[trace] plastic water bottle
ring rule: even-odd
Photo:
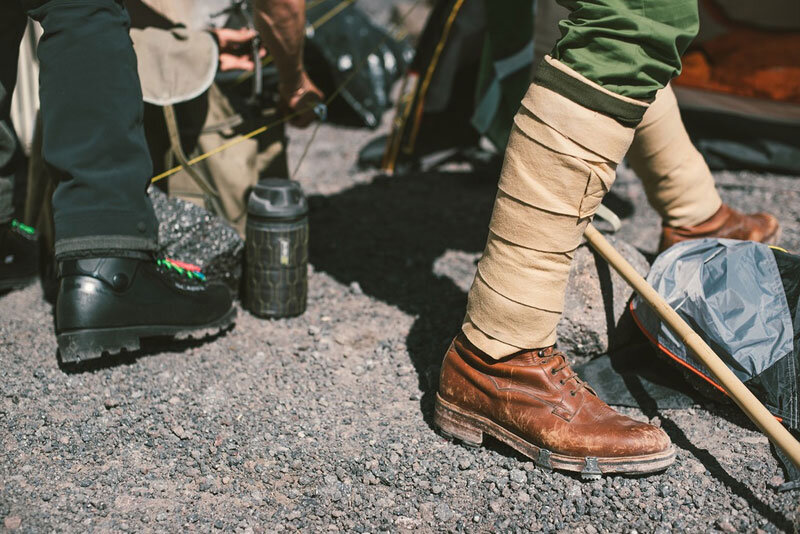
[[[291,180],[270,178],[259,181],[252,191],[248,201],[248,217],[246,225],[244,306],[255,315],[274,318],[295,316],[305,312],[307,300],[307,273],[309,229],[307,200],[299,184]]]

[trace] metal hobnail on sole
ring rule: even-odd
[[[466,446],[477,447],[483,442],[484,435],[488,434],[533,460],[536,465],[547,470],[555,469],[579,473],[583,480],[595,480],[606,474],[633,474],[650,473],[663,470],[673,463],[676,455],[674,445],[660,452],[638,456],[601,458],[595,457],[572,456],[554,452],[534,444],[524,439],[491,420],[463,409],[444,400],[437,393],[434,416],[434,422],[443,436],[459,441]]]
[[[584,469],[580,472],[581,478],[585,480],[596,480],[601,478],[602,473],[599,466],[597,457],[586,457]]]

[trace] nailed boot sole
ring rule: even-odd
[[[76,330],[57,334],[57,341],[62,362],[71,364],[99,358],[106,354],[114,354],[141,349],[141,339],[156,337],[171,337],[176,340],[194,339],[199,340],[212,336],[226,329],[233,324],[236,314],[236,308],[231,308],[224,316],[210,323],[191,327],[175,325],[158,325]]]
[[[640,474],[661,471],[673,463],[676,457],[676,450],[673,444],[667,450],[649,455],[620,457],[575,457],[552,452],[527,441],[494,422],[482,416],[462,409],[442,399],[437,392],[434,417],[434,423],[446,437],[460,440],[465,445],[472,447],[481,445],[484,434],[488,434],[530,458],[539,466],[548,469],[556,469],[581,473],[582,478],[595,479],[607,474]]]

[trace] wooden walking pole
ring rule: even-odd
[[[697,356],[734,401],[776,446],[786,453],[795,465],[800,469],[800,444],[789,432],[760,402],[702,339],[671,307],[658,293],[602,235],[593,225],[589,224],[584,235],[589,243],[633,288],[652,308],[689,349]]]

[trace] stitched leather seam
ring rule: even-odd
[[[571,413],[566,406],[562,403],[555,404],[545,400],[524,390],[514,387],[501,387],[496,381],[494,377],[489,376],[489,378],[495,387],[497,391],[501,391],[514,392],[536,400],[547,406],[551,407],[551,413],[563,419],[568,422],[574,417],[575,413]],[[555,412],[560,408],[570,416],[568,417],[563,413]]]

